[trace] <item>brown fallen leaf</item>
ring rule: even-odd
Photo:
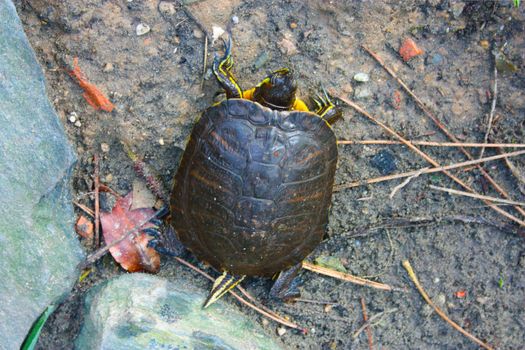
[[[75,225],[75,230],[77,234],[86,239],[91,239],[93,238],[93,234],[94,226],[93,222],[83,215],[80,215]]]
[[[139,230],[136,235],[131,235],[115,246],[110,248],[109,250],[114,259],[126,270],[132,272],[145,271],[154,273],[158,271],[160,266],[160,254],[155,250],[147,245],[152,237]],[[118,239],[144,221],[156,212],[150,208],[143,208],[131,210],[131,206],[133,201],[133,193],[131,192],[125,196],[119,198],[111,212],[102,212],[100,218],[104,239],[107,245]],[[142,229],[155,227],[152,223],[147,223],[142,226]]]

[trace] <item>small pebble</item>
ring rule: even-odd
[[[297,54],[298,52],[297,48],[294,42],[287,36],[285,36],[279,43],[281,53],[291,56]]]
[[[476,297],[476,301],[480,304],[483,305],[487,303],[490,299],[491,298],[486,296],[482,296],[477,298]]]
[[[298,26],[299,25],[295,22],[291,22],[289,25],[289,26],[292,30],[297,28]]]
[[[171,2],[165,1],[161,1],[158,6],[159,10],[162,14],[171,16],[175,14],[176,13],[175,4]]]
[[[345,84],[341,87],[341,89],[342,91],[347,94],[351,94],[353,91],[354,90],[351,83],[347,83]]]
[[[77,127],[81,127],[82,125],[80,121],[81,120],[78,120],[73,124]]]
[[[480,44],[480,46],[484,49],[489,49],[490,45],[489,41],[487,40],[481,40],[479,44]]]
[[[286,333],[286,329],[283,327],[279,327],[278,326],[277,331],[278,336],[282,336]]]
[[[440,56],[442,55],[436,53],[436,54],[433,55],[431,59],[431,63],[434,65],[441,65],[443,62],[443,56]]]
[[[358,73],[353,76],[353,79],[358,82],[365,83],[363,82],[368,82],[370,80],[370,76],[366,73],[361,73],[363,72],[359,73]]]
[[[140,36],[147,34],[150,30],[151,29],[148,24],[143,23],[139,23],[136,28],[136,33],[139,37]]]
[[[164,141],[163,138],[160,138],[158,141],[158,142],[162,147],[164,145]]]
[[[324,306],[324,311],[325,313],[329,313],[332,310],[333,306],[332,304],[328,304]]]
[[[435,299],[435,304],[439,305],[437,306],[442,306],[446,305],[446,296],[443,294],[438,294],[438,295]]]
[[[235,24],[235,25],[239,23],[239,19],[238,16],[234,15],[231,19],[233,24]]]
[[[114,67],[113,64],[108,62],[108,63],[105,64],[103,71],[105,72],[109,72],[113,71]]]
[[[196,28],[196,29],[193,30],[193,34],[195,38],[199,39],[203,37],[203,35],[204,35],[202,31]]]
[[[212,44],[216,42],[216,40],[220,38],[225,32],[226,31],[222,28],[218,26],[213,26],[212,29]]]
[[[74,123],[77,121],[77,116],[76,112],[72,112],[69,116],[68,118],[69,122]]]
[[[458,19],[462,13],[466,4],[463,2],[457,2],[450,5],[452,14],[455,19]]]
[[[106,143],[101,143],[101,146],[100,144],[102,152],[107,153],[109,152],[110,148],[110,146]]]
[[[110,174],[106,175],[104,181],[104,182],[108,183],[112,182],[113,178],[113,176],[110,172]]]
[[[367,87],[363,86],[357,86],[354,92],[354,97],[357,99],[364,99],[368,98],[372,96],[371,90]]]
[[[267,51],[263,51],[255,60],[253,65],[255,69],[259,69],[265,65],[268,61],[270,57]]]

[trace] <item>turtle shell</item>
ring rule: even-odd
[[[194,127],[176,175],[171,200],[172,224],[181,242],[201,260],[208,263],[220,271],[227,271],[236,275],[268,276],[292,266],[303,260],[322,241],[327,225],[337,158],[336,138],[331,128],[323,119],[311,112],[287,111],[275,111],[245,99],[228,99],[206,110]]]

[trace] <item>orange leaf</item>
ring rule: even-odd
[[[405,62],[407,62],[414,57],[420,55],[424,53],[424,51],[420,49],[417,45],[412,39],[408,38],[406,39],[405,39],[399,50],[399,53]]]
[[[93,237],[93,233],[94,225],[89,219],[82,215],[80,215],[75,225],[75,230],[77,234],[86,239],[92,239]]]
[[[146,271],[154,273],[158,271],[160,266],[160,256],[156,250],[147,246],[151,237],[139,230],[138,233],[132,234],[121,242],[113,247],[109,250],[114,259],[126,270],[131,272]],[[127,195],[118,199],[114,207],[110,213],[102,212],[100,217],[103,234],[105,242],[109,245],[113,241],[117,240],[153,215],[156,212],[150,208],[143,208],[131,210],[133,197],[132,192]],[[156,227],[148,222],[141,227],[142,229]]]

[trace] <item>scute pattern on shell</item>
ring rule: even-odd
[[[171,200],[172,224],[181,242],[200,259],[207,262],[217,269],[240,275],[271,275],[303,260],[321,241],[327,225],[337,158],[336,136],[324,120],[309,112],[281,112],[271,110],[251,101],[240,99],[228,99],[206,110],[194,127],[176,176]]]

